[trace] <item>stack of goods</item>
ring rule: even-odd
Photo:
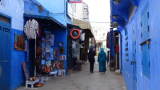
[[[26,87],[27,89],[30,85],[31,88],[37,87],[41,87],[44,86],[44,82],[43,84],[40,80],[40,78],[34,77],[30,77],[29,80],[26,81]]]
[[[54,62],[52,72],[50,72],[50,75],[59,76],[64,76],[65,75],[64,62],[65,61],[57,60],[55,61]]]
[[[54,51],[54,46],[53,48],[54,44],[54,34],[50,33],[52,32],[47,32],[46,30],[45,35],[46,36],[42,38],[42,56],[41,65],[42,73],[45,74],[49,74],[47,73],[51,72],[52,68],[52,63],[54,59],[53,53]]]
[[[44,86],[44,83],[43,83],[41,78],[39,77],[29,77],[29,74],[27,69],[26,64],[27,63],[23,62],[22,65],[25,76],[26,80],[26,81],[25,85],[27,89],[28,87],[32,88],[36,87],[40,87]]]
[[[41,62],[42,65],[42,69],[43,73],[50,74],[48,75],[60,76],[64,76],[65,74],[64,61],[65,63],[66,56],[62,55],[60,56],[59,57],[55,59],[50,61],[48,60],[42,60],[42,64]]]

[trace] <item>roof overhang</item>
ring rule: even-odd
[[[110,1],[111,5],[110,3],[111,7],[111,20],[112,22],[116,22],[120,25],[118,26],[125,26],[125,25],[129,20],[131,11],[132,12],[133,11],[133,7],[138,7],[138,5],[140,1],[141,0],[112,0]]]
[[[73,25],[79,26],[81,29],[87,29],[91,30],[91,27],[90,22],[85,21],[73,18]]]
[[[51,20],[62,28],[66,28],[66,26],[65,26],[54,18],[55,17],[51,16],[49,11],[45,9],[42,5],[35,0],[25,0],[24,3],[25,4],[24,9],[24,17],[33,18],[38,18],[36,19],[40,18],[39,19]]]

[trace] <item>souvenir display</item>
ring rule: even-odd
[[[64,50],[64,46],[63,42],[59,42],[57,43],[58,47],[55,47],[54,44],[54,34],[50,33],[52,32],[45,31],[44,33],[44,37],[42,39],[42,45],[41,43],[42,50],[42,54],[41,67],[42,73],[45,74],[57,76],[61,76],[65,75],[63,74],[65,71],[64,64],[65,59],[66,61],[66,57],[67,56],[63,55],[65,51]]]
[[[60,55],[59,58],[59,60],[66,60],[66,56],[64,55]]]
[[[48,31],[44,31],[42,35],[42,36],[36,38],[36,42],[35,40],[36,46],[36,61],[39,63],[34,63],[36,68],[36,74],[34,74],[35,78],[37,79],[33,79],[34,77],[29,77],[25,72],[26,77],[27,78],[29,78],[26,81],[26,87],[31,86],[31,88],[34,87],[40,87],[44,85],[43,80],[40,78],[44,76],[46,77],[51,76],[56,76],[54,77],[60,76],[61,76],[61,77],[65,75],[66,71],[65,70],[64,64],[66,60],[66,55],[64,55],[65,53],[64,43],[62,42],[55,42],[54,39],[54,35],[53,33]],[[28,30],[27,28],[26,30]],[[25,71],[25,69],[23,70]]]
[[[28,20],[25,25],[24,27],[24,31],[28,39],[36,39],[37,35],[39,31],[39,26],[38,22],[34,19],[30,20]]]

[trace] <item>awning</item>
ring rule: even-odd
[[[24,7],[24,17],[39,19],[51,20],[55,23],[57,23],[55,24],[62,28],[66,28],[66,26],[65,26],[60,22],[55,19],[52,15],[51,12],[46,9],[39,3],[38,2],[37,0],[25,0],[24,3],[25,4]],[[32,7],[33,10],[31,10]]]
[[[91,31],[91,26],[89,22],[80,20],[78,19],[73,18],[73,24],[78,26],[82,29],[90,29]]]

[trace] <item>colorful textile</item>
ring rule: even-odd
[[[106,70],[106,65],[107,57],[105,51],[104,53],[104,49],[101,49],[100,53],[98,55],[99,68],[99,72],[105,72]]]

